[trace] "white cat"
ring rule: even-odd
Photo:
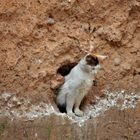
[[[99,62],[99,58],[103,59],[106,57],[98,55],[94,55],[89,53],[85,57],[81,59],[77,65],[72,69],[68,75],[63,78],[65,78],[65,82],[64,83],[60,88],[59,92],[57,96],[56,102],[59,108],[64,107],[65,107],[67,114],[71,116],[77,115],[78,116],[82,116],[85,114],[79,108],[82,100],[84,97],[88,92],[92,86],[93,84],[93,80],[95,80],[95,76],[97,72],[100,67]]]

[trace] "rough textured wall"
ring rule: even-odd
[[[90,44],[95,45],[97,48],[96,52],[108,55],[109,58],[103,63],[103,67],[97,77],[97,87],[92,87],[96,89],[91,91],[100,95],[100,91],[105,88],[109,88],[113,90],[125,89],[130,90],[139,90],[140,84],[140,6],[140,2],[137,0],[71,0],[6,0],[0,0],[0,92],[9,92],[16,93],[22,96],[29,96],[35,101],[43,100],[46,101],[52,100],[54,96],[54,91],[52,90],[62,82],[62,77],[57,74],[57,69],[64,64],[76,62],[84,55],[81,49],[88,49]]]
[[[140,138],[140,76],[140,0],[0,0],[0,139],[5,140],[23,140],[27,139],[32,140],[59,140],[63,139],[70,140],[139,140]],[[81,57],[85,55],[82,49],[88,50],[90,45],[96,46],[95,52],[102,54],[108,55],[108,59],[102,64],[102,68],[97,76],[97,86],[93,86],[84,102],[93,104],[84,110],[85,114],[83,117],[79,117],[71,118],[65,114],[60,113],[53,106],[48,104],[48,102],[54,103],[56,88],[60,86],[63,82],[63,77],[57,73],[59,68],[69,69],[73,65],[78,62]],[[107,95],[102,94],[102,89],[110,89]],[[95,94],[103,96],[94,99]],[[123,90],[120,92],[113,92],[118,90]],[[133,93],[129,94],[130,90]],[[126,92],[122,89],[128,90]],[[29,97],[30,99],[24,98]]]

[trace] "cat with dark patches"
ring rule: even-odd
[[[93,84],[93,81],[95,81],[95,77],[97,73],[97,72],[100,68],[100,60],[104,60],[106,57],[107,56],[98,55],[90,53],[89,53],[83,57],[76,66],[73,67],[69,73],[69,74],[64,77],[65,81],[64,84],[60,87],[56,100],[57,105],[60,110],[62,109],[65,110],[68,115],[73,116],[77,115],[78,116],[83,116],[84,114],[84,112],[79,108],[81,103],[81,102],[85,96],[86,95],[87,95]]]

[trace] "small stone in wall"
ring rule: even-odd
[[[113,62],[113,63],[115,66],[119,66],[121,62],[121,58],[117,57],[119,58],[115,58]]]
[[[55,24],[55,20],[52,18],[48,18],[47,23],[49,25],[51,25]]]
[[[131,64],[127,63],[126,63],[124,64],[123,65],[123,69],[126,70],[131,70]]]

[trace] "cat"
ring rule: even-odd
[[[104,56],[91,54],[90,53],[84,56],[74,68],[73,67],[69,74],[64,77],[65,81],[63,85],[60,88],[58,94],[56,98],[56,101],[58,108],[65,108],[66,111],[69,116],[75,116],[75,115],[80,117],[84,115],[84,113],[83,111],[79,109],[81,102],[85,96],[89,91],[91,88],[93,84],[93,81],[95,81],[95,77],[97,73],[97,72],[100,68],[99,59],[103,59],[105,58]]]

